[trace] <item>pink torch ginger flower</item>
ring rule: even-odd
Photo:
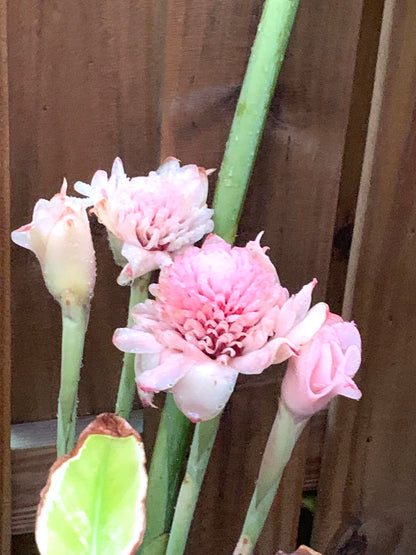
[[[155,298],[133,308],[134,327],[117,329],[112,340],[119,349],[141,355],[144,367],[136,366],[136,382],[144,402],[151,403],[151,393],[163,390],[171,391],[180,410],[193,421],[208,420],[217,415],[223,408],[232,392],[239,372],[256,375],[272,364],[284,361],[293,354],[316,333],[326,319],[327,307],[323,302],[309,310],[315,280],[304,287],[296,296],[290,297],[287,290],[281,286],[275,268],[259,244],[260,236],[244,248],[233,247],[215,235],[210,235],[201,248],[190,247],[169,266],[162,268],[158,284],[149,287]]]
[[[95,256],[88,219],[85,208],[86,204],[85,200],[66,196],[67,184],[64,180],[61,190],[49,201],[41,199],[35,204],[32,222],[12,232],[12,240],[17,244],[33,251],[40,263],[45,282],[51,294],[60,302],[75,302],[79,304],[88,303],[93,293],[96,273]]]
[[[207,171],[194,165],[180,166],[179,161],[169,156],[157,171],[153,171],[146,177],[127,178],[121,160],[116,157],[109,180],[106,172],[101,170],[96,172],[90,185],[79,182],[74,186],[77,191],[89,197],[94,205],[93,210],[102,224],[123,243],[121,254],[128,262],[117,279],[119,284],[126,285],[141,275],[171,263],[173,257],[199,240],[213,229],[212,210],[207,208],[206,201],[208,189]]]
[[[291,358],[282,384],[282,400],[294,416],[300,419],[309,417],[325,407],[330,400],[337,395],[342,395],[357,400],[361,398],[361,392],[352,379],[356,373],[361,363],[361,342],[360,335],[354,323],[350,322],[344,322],[342,318],[334,314],[329,314],[325,323],[312,339],[300,349],[299,356]]]

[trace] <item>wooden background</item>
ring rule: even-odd
[[[255,553],[270,555],[279,548],[290,550],[296,545],[302,490],[319,489],[312,545],[326,554],[413,555],[416,551],[416,478],[416,263],[416,135],[415,110],[416,72],[416,5],[414,0],[302,0],[255,166],[237,242],[242,245],[264,228],[264,238],[283,283],[293,292],[315,276],[319,281],[314,300],[327,299],[332,309],[357,322],[363,336],[364,358],[358,380],[364,396],[359,403],[341,400],[331,407],[327,427],[324,413],[302,435]],[[168,154],[207,167],[219,167],[263,1],[259,0],[0,0],[1,105],[1,274],[2,370],[0,379],[2,451],[0,455],[1,537],[2,554],[9,552],[10,488],[8,455],[10,319],[11,310],[12,422],[41,422],[55,417],[58,387],[60,327],[59,309],[45,290],[37,262],[27,251],[11,246],[11,304],[8,296],[9,218],[9,181],[11,229],[29,222],[36,199],[52,197],[65,175],[70,184],[79,179],[88,181],[97,168],[110,169],[113,158],[120,154],[130,175],[145,174]],[[229,555],[238,537],[270,425],[276,411],[282,368],[271,368],[259,376],[242,379],[225,412],[189,542],[188,555]],[[111,345],[112,331],[126,321],[127,291],[114,283],[117,273],[108,251],[105,229],[93,221],[93,233],[99,267],[80,390],[80,413],[85,415],[113,409],[122,355]],[[13,451],[13,533],[30,532],[37,493],[24,490],[34,477],[41,479],[53,449]],[[145,430],[150,440],[158,417],[145,413]],[[30,553],[22,548],[16,535],[13,553]]]

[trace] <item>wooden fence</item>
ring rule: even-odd
[[[357,322],[363,337],[364,359],[358,380],[364,396],[359,403],[341,399],[330,408],[327,427],[325,413],[316,416],[298,444],[256,551],[257,555],[270,555],[280,548],[290,550],[296,545],[302,491],[319,490],[312,545],[326,554],[411,555],[416,553],[416,370],[416,128],[415,117],[416,67],[416,1],[406,0],[302,0],[252,178],[237,242],[241,245],[264,229],[264,238],[283,283],[293,292],[315,276],[319,281],[314,300],[327,299],[332,309]],[[14,535],[31,532],[38,492],[55,452],[41,433],[55,416],[59,374],[59,310],[44,288],[37,261],[22,249],[11,247],[11,281],[9,277],[9,206],[12,230],[29,221],[35,200],[53,196],[65,175],[70,184],[79,179],[88,180],[97,168],[109,169],[116,154],[121,156],[131,176],[156,168],[160,159],[172,153],[186,163],[219,167],[263,0],[0,0],[0,141],[1,167],[0,220],[2,368],[0,375],[0,539],[1,553],[10,553],[10,521]],[[193,526],[187,553],[191,555],[226,555],[232,552],[249,500],[267,434],[276,411],[282,368],[271,368],[259,376],[241,380],[225,412]],[[87,415],[114,409],[121,355],[111,344],[112,330],[126,321],[127,291],[115,285],[116,270],[111,260],[103,227],[92,224],[99,267],[80,390],[80,414]],[[33,423],[21,428],[39,443],[16,442],[10,471],[9,434],[10,352],[12,361],[11,414],[12,423]],[[145,433],[150,442],[157,424],[157,411],[145,412]],[[31,553],[15,535],[13,553]]]

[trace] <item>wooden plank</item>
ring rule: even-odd
[[[350,105],[352,82],[361,16],[362,1],[328,3],[327,1],[302,2],[279,81],[253,177],[237,242],[241,245],[265,228],[264,244],[270,245],[272,259],[277,262],[282,281],[293,292],[316,275],[320,281],[317,297],[324,297],[330,259],[340,174]],[[168,5],[163,105],[162,110],[162,155],[174,154],[186,162],[195,162],[218,169],[262,5],[260,0],[230,2],[169,0]],[[276,408],[281,370],[271,369],[262,375],[241,381],[225,414],[192,529],[188,553],[205,554],[231,552],[239,533],[260,460],[262,449]],[[305,438],[297,450],[297,462],[287,470],[292,479],[283,481],[279,501],[275,504],[258,547],[260,553],[270,553],[279,547],[291,551],[295,546],[303,479],[304,459],[309,448]]]
[[[66,175],[70,186],[76,179],[89,180],[97,168],[109,169],[116,154],[122,157],[130,174],[139,175],[157,167],[159,156],[159,105],[163,48],[164,16],[163,2],[138,2],[134,0],[100,0],[61,2],[50,0],[22,0],[8,3],[11,136],[12,222],[13,229],[30,221],[34,204],[39,197],[51,198]],[[32,254],[14,245],[12,254],[13,374],[13,421],[20,422],[53,418],[56,414],[59,375],[60,323],[59,308],[44,288],[38,263]],[[118,269],[113,265],[104,228],[96,223],[93,227],[93,238],[97,250],[98,270],[96,290],[93,302],[80,387],[80,414],[94,414],[114,408],[122,355],[111,343],[112,330],[125,323],[127,315],[128,290],[115,284]]]
[[[37,423],[17,424],[12,426],[12,492],[13,496],[12,507],[12,534],[17,535],[33,532],[40,491],[45,485],[49,470],[56,457],[56,450],[54,444],[56,433],[56,421],[42,421]],[[324,412],[317,421],[311,431],[311,442],[312,450],[308,454],[305,477],[304,490],[316,490],[319,478],[319,470],[321,454]],[[141,434],[143,426],[142,411],[133,411],[131,423]],[[256,441],[261,449],[261,442],[256,438],[256,432],[246,422],[242,422],[233,432],[237,433],[240,426],[251,431],[252,439]],[[94,417],[81,417],[78,422],[78,431],[84,428]],[[245,494],[249,496],[248,489]]]
[[[414,32],[416,5],[412,0],[387,0],[385,4],[371,113],[344,306],[345,316],[355,318],[362,334],[365,355],[358,379],[364,398],[357,404],[342,400],[336,403],[331,412],[315,525],[313,546],[326,554],[347,553],[355,545],[355,552],[382,555],[414,553],[416,542],[414,490],[416,486],[415,464],[416,440],[414,391],[416,387],[416,374],[414,370],[416,313],[414,257],[416,250],[416,201],[414,176],[416,171],[416,108],[414,92],[416,88],[416,36]]]
[[[0,552],[6,554],[10,552],[10,513],[11,509],[10,464],[10,374],[11,358],[10,354],[11,342],[10,317],[10,185],[9,162],[9,122],[7,52],[7,4],[6,0],[0,0],[0,7],[0,325],[1,329],[0,358],[1,363],[0,370],[0,501]]]
[[[356,62],[354,73],[352,97],[343,158],[333,243],[326,295],[327,302],[330,304],[332,312],[341,313],[344,295],[346,277],[355,218],[358,193],[366,140],[368,121],[371,103],[381,24],[384,4],[384,0],[364,0],[361,20]]]
[[[57,419],[28,423],[16,424],[12,425],[11,430],[11,449],[14,451],[25,449],[48,447],[55,446],[56,442],[57,426]],[[143,410],[133,410],[129,419],[129,423],[141,434],[143,430]],[[77,419],[75,436],[78,437],[83,429],[84,429],[96,418],[96,414],[91,416],[84,416]]]

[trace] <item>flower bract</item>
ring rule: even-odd
[[[155,298],[135,306],[132,313],[135,324],[132,328],[121,328],[116,331],[113,340],[116,346],[124,351],[140,354],[142,365],[136,365],[136,376],[139,392],[151,393],[166,390],[172,392],[179,408],[193,421],[210,420],[223,409],[232,392],[239,372],[247,374],[258,374],[272,364],[280,362],[297,353],[300,346],[310,340],[326,319],[328,308],[321,302],[309,311],[311,296],[316,280],[305,286],[297,295],[290,297],[287,289],[281,286],[276,270],[260,244],[260,236],[245,247],[232,247],[216,235],[209,235],[201,248],[191,247],[175,259],[173,264],[162,268],[158,284],[149,287]]]
[[[188,165],[181,167],[177,159],[169,156],[157,171],[150,172],[148,176],[129,178],[125,174],[123,165],[119,157],[115,160],[110,178],[105,171],[100,170],[96,172],[90,185],[79,182],[74,186],[77,191],[89,197],[93,206],[92,210],[108,231],[122,241],[121,255],[128,261],[117,280],[122,285],[129,284],[138,277],[153,270],[170,264],[175,256],[213,230],[212,211],[206,204],[208,189],[207,171],[195,165]]]

